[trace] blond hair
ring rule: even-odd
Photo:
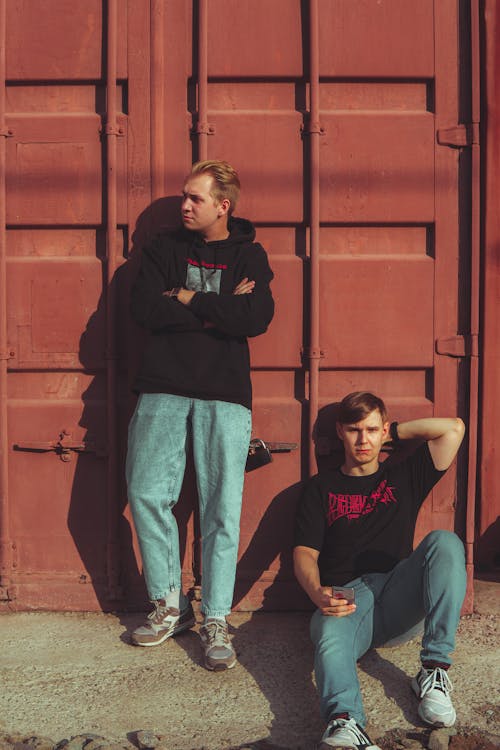
[[[213,185],[210,194],[216,202],[220,203],[225,199],[230,200],[229,216],[233,213],[239,197],[240,187],[240,183],[238,175],[235,169],[227,161],[213,160],[205,160],[193,164],[189,177],[192,177],[203,174],[207,174],[211,176],[213,181]]]

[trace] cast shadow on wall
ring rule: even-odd
[[[140,249],[161,230],[178,226],[181,200],[179,196],[169,196],[153,202],[139,215],[132,237],[130,252],[124,251],[125,260],[116,270],[108,290],[101,295],[97,308],[92,314],[80,339],[79,358],[85,373],[92,378],[82,397],[83,405],[79,426],[85,430],[83,439],[90,451],[76,454],[77,464],[73,480],[67,524],[82,562],[83,571],[80,577],[81,585],[92,585],[99,607],[104,611],[117,611],[147,609],[147,594],[134,549],[131,524],[125,512],[127,501],[125,478],[125,464],[128,423],[135,407],[136,398],[132,391],[132,384],[145,339],[144,332],[133,323],[129,314],[129,299],[130,289],[139,267]],[[108,299],[114,300],[116,318],[114,350],[116,367],[115,388],[116,420],[116,439],[113,446],[108,444],[107,414],[108,392],[107,359],[110,348],[106,340],[106,308]],[[189,467],[176,511],[180,532],[181,556],[185,553],[187,525],[192,514],[193,477]],[[103,270],[103,289],[106,289],[104,239],[97,248]],[[113,451],[116,470],[112,479],[108,476],[108,466]]]

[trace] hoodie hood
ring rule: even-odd
[[[242,218],[235,217],[231,217],[228,222],[229,236],[225,239],[205,242],[198,233],[189,232],[189,230],[181,230],[184,237],[188,237],[192,246],[198,248],[209,248],[212,250],[217,250],[243,243],[253,243],[255,239],[256,233],[254,226],[250,221]]]

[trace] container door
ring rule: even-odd
[[[5,11],[6,70],[0,71],[6,94],[0,101],[1,162],[5,170],[0,272],[6,292],[0,299],[0,392],[2,460],[0,464],[0,597],[10,608],[119,609],[143,607],[147,597],[123,479],[127,424],[135,404],[131,386],[143,339],[128,318],[128,293],[142,245],[158,228],[177,222],[181,184],[193,160],[224,157],[239,169],[243,190],[237,213],[252,220],[273,266],[276,315],[269,332],[251,342],[255,437],[299,447],[273,454],[272,463],[246,476],[235,606],[240,609],[291,609],[308,605],[293,578],[290,547],[294,512],[302,480],[316,470],[314,453],[329,461],[332,444],[325,408],[351,390],[370,389],[384,397],[394,419],[466,413],[467,367],[462,352],[469,319],[468,213],[471,181],[467,165],[467,132],[463,127],[468,75],[469,23],[454,0],[335,0],[200,0],[191,4],[181,0],[88,0],[84,8],[64,0],[0,2]],[[466,457],[449,471],[423,507],[416,540],[435,527],[464,530]],[[184,583],[187,588],[199,585],[199,537],[195,521],[196,496],[192,472],[188,473],[179,507]]]

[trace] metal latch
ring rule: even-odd
[[[14,444],[12,448],[16,451],[21,451],[37,453],[43,453],[52,451],[56,453],[62,461],[67,462],[71,461],[71,453],[86,453],[91,452],[95,453],[99,456],[105,456],[106,452],[102,450],[98,450],[94,443],[90,441],[80,442],[76,442],[71,439],[71,433],[65,429],[60,432],[58,440],[43,442],[26,442]]]
[[[477,334],[469,334],[465,335],[458,335],[451,337],[438,339],[435,344],[436,348],[436,353],[452,357],[462,357],[479,356],[479,343]]]
[[[291,443],[279,442],[265,441],[265,444],[271,453],[279,453],[290,452],[298,447],[298,443]]]
[[[250,442],[245,471],[248,472],[252,471],[271,462],[272,458],[271,453],[280,453],[289,452],[298,447],[298,443],[268,442],[258,438],[253,438]]]
[[[437,130],[437,143],[441,145],[457,148],[469,147],[473,144],[479,144],[479,123],[471,123],[467,124],[460,124],[447,128],[442,128]]]

